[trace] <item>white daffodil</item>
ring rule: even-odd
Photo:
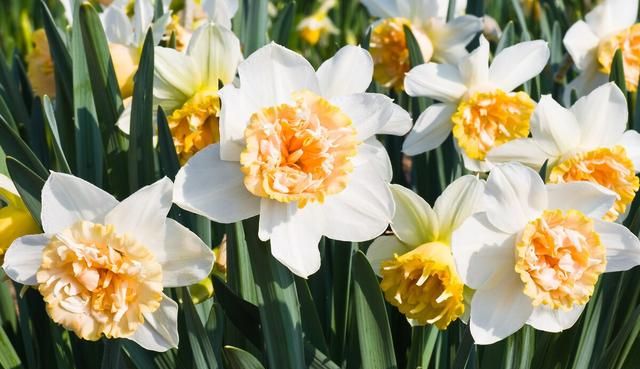
[[[228,84],[221,90],[222,108],[220,122],[220,143],[209,146],[195,155],[178,173],[174,190],[174,200],[180,207],[222,223],[230,223],[260,215],[258,238],[271,241],[272,255],[298,275],[305,277],[317,271],[320,266],[318,243],[323,235],[337,240],[360,241],[372,239],[385,231],[394,213],[393,199],[388,187],[391,177],[391,168],[387,152],[375,138],[376,134],[404,134],[411,126],[410,116],[385,95],[364,93],[371,82],[373,63],[367,51],[356,46],[345,46],[315,71],[308,61],[293,51],[272,43],[259,49],[239,65],[240,89]]]
[[[514,139],[527,137],[529,133],[529,121],[536,104],[525,92],[511,92],[517,87],[539,74],[547,63],[550,53],[546,42],[540,40],[525,42],[506,48],[497,54],[489,67],[489,42],[481,35],[480,46],[456,65],[428,63],[413,68],[407,75],[405,81],[405,89],[410,96],[425,96],[441,102],[432,105],[422,113],[404,143],[403,150],[407,155],[415,155],[432,150],[441,145],[451,132],[464,160],[465,167],[472,171],[484,171],[489,170],[484,158],[489,150]]]
[[[201,4],[202,8],[207,15],[209,20],[226,28],[231,30],[231,21],[238,10],[239,5],[237,0],[201,0]]]
[[[301,38],[311,45],[316,45],[322,37],[328,34],[336,34],[340,32],[335,26],[328,15],[330,10],[337,5],[337,0],[323,0],[321,4],[313,14],[302,19],[298,25],[297,30]]]
[[[467,175],[456,180],[447,187],[436,201],[433,208],[419,196],[410,190],[398,185],[390,185],[396,205],[396,211],[391,224],[395,236],[382,236],[376,239],[367,251],[367,256],[375,271],[382,277],[381,286],[387,301],[396,307],[415,325],[433,324],[440,329],[446,329],[450,323],[465,314],[464,285],[457,273],[450,247],[451,234],[466,218],[478,210],[483,196],[484,183],[475,176]]]
[[[178,345],[177,316],[178,304],[162,293],[164,288],[190,285],[204,279],[210,272],[214,259],[213,253],[195,234],[167,216],[171,206],[172,182],[166,178],[141,189],[122,202],[91,184],[73,176],[53,172],[42,189],[42,226],[45,233],[17,238],[6,252],[3,268],[7,275],[16,282],[37,288],[45,300],[47,312],[53,321],[74,332],[80,338],[95,341],[102,337],[131,339],[148,350],[165,351]]]
[[[620,49],[622,53],[627,90],[636,91],[640,75],[640,24],[636,24],[636,18],[638,11],[638,0],[605,0],[585,16],[585,21],[580,20],[570,27],[563,40],[564,45],[581,74],[566,86],[563,99],[566,106],[570,105],[571,92],[575,90],[578,97],[584,96],[599,86],[607,82],[615,52]]]
[[[458,273],[466,285],[475,290],[470,309],[470,329],[476,344],[490,344],[509,336],[526,324],[543,331],[558,332],[571,327],[577,320],[593,293],[597,281],[602,273],[626,270],[640,264],[640,240],[621,224],[600,220],[615,202],[615,195],[603,187],[587,182],[578,182],[545,185],[536,171],[520,164],[510,163],[494,167],[488,178],[485,189],[485,211],[470,216],[452,235],[452,249]]]
[[[229,30],[213,23],[208,22],[195,31],[185,54],[171,48],[155,47],[154,82],[154,106],[161,105],[167,115],[169,126],[180,162],[183,164],[197,152],[206,146],[219,141],[219,124],[220,102],[218,94],[219,84],[229,84],[234,80],[238,63],[243,59],[238,38]],[[117,124],[123,132],[129,134],[131,106],[128,106]]]
[[[631,203],[640,186],[640,182],[636,174],[640,169],[640,134],[633,130],[625,131],[628,117],[626,100],[624,95],[614,83],[607,83],[579,100],[569,109],[563,108],[548,95],[542,97],[532,117],[531,126],[532,137],[514,140],[496,148],[489,152],[487,159],[491,162],[519,161],[538,170],[548,159],[548,183],[560,183],[578,181],[589,181],[603,186],[616,193],[617,197],[614,205],[605,216],[605,220],[615,220],[620,218]]]
[[[466,0],[457,0],[456,5],[455,17],[450,21],[446,22],[449,0],[435,0],[431,1],[417,0],[361,0],[371,15],[381,19],[372,26],[369,48],[374,61],[374,79],[386,87],[402,90],[405,74],[410,68],[409,52],[405,40],[404,26],[408,26],[418,42],[425,62],[431,61],[451,64],[456,63],[467,54],[466,46],[483,27],[482,20],[474,16],[463,15],[466,8]]]
[[[161,40],[166,27],[170,21],[170,13],[167,9],[161,18],[153,22],[154,10],[153,0],[140,0],[133,2],[133,14],[131,19],[127,14],[128,1],[120,1],[105,8],[100,16],[109,45],[110,52],[121,93],[124,98],[131,96],[133,91],[133,77],[137,69],[146,33],[149,27],[152,28],[154,44],[158,44]]]

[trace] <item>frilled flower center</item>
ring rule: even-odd
[[[615,192],[617,197],[613,206],[604,217],[605,220],[614,221],[622,214],[631,203],[640,186],[640,181],[635,174],[635,170],[632,162],[627,155],[625,149],[621,146],[615,146],[611,148],[602,148],[577,154],[563,161],[552,169],[549,177],[550,183],[563,183],[577,181],[587,181],[599,184]]]
[[[203,91],[196,94],[181,107],[177,109],[168,117],[168,121],[176,151],[181,164],[185,164],[188,160],[200,150],[209,145],[218,142],[220,137],[219,132],[219,121],[220,101],[216,91]]]
[[[418,27],[412,27],[410,21],[404,18],[388,18],[378,22],[371,32],[369,50],[372,56],[374,63],[374,79],[383,86],[401,91],[403,88],[405,74],[410,70],[410,60],[403,26],[409,26],[420,47],[424,62],[428,62],[431,58],[433,54],[433,46],[428,36]]]
[[[143,313],[148,313],[157,310],[163,297],[162,268],[148,248],[126,235],[117,235],[112,226],[81,221],[54,236],[44,250],[42,263],[37,273],[38,288],[44,299],[48,313],[53,320],[67,329],[72,330],[81,338],[89,340],[98,340],[103,335],[109,338],[126,337],[132,335],[144,321]]]
[[[488,152],[493,148],[515,139],[527,137],[529,133],[529,121],[535,107],[534,101],[524,92],[518,92],[506,93],[499,89],[488,92],[478,92],[471,95],[459,104],[457,110],[452,117],[453,127],[453,134],[459,146],[471,159],[484,160]]]
[[[422,325],[427,324],[435,324],[439,329],[443,329],[464,313],[463,294],[464,286],[456,272],[452,255],[449,246],[439,242],[433,242],[422,245],[403,255],[394,255],[394,259],[383,262],[381,269],[382,278],[381,287],[388,302],[398,308],[401,313]]]
[[[632,91],[636,91],[638,85],[638,81],[640,77],[640,23],[634,25],[615,35],[601,42],[597,51],[597,57],[600,65],[600,69],[603,73],[610,74],[612,61],[616,51],[620,49],[622,54],[626,84],[627,90]]]
[[[349,173],[353,170],[352,158],[356,155],[359,142],[350,118],[338,108],[319,96],[306,90],[294,94],[294,105],[286,104],[265,108],[251,116],[249,124],[245,131],[246,147],[241,156],[242,171],[245,175],[244,183],[247,189],[255,195],[283,202],[297,201],[299,207],[303,207],[309,202],[317,201],[322,202],[326,196],[338,193],[347,186]]]
[[[515,270],[525,284],[524,293],[530,297],[534,306],[543,304],[555,309],[571,310],[574,305],[585,305],[592,295],[599,276],[606,270],[606,250],[594,228],[593,220],[576,210],[563,211],[559,210],[545,210],[539,219],[528,222],[516,246],[516,263]]]

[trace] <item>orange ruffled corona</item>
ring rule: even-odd
[[[116,235],[112,226],[80,221],[52,238],[49,244],[44,248],[42,263],[37,273],[38,288],[44,299],[49,316],[57,323],[74,332],[81,338],[94,341],[100,339],[103,335],[108,338],[129,337],[144,321],[143,313],[152,312],[158,309],[163,296],[162,269],[152,253],[145,246],[125,235]]]
[[[403,255],[395,255],[393,260],[384,261],[381,267],[382,282],[381,287],[388,302],[398,308],[400,312],[421,325],[428,324],[433,324],[440,329],[446,329],[449,324],[464,313],[464,306],[463,299],[464,285],[456,273],[453,259],[449,246],[439,242],[432,242],[423,245]]]
[[[515,270],[525,284],[524,293],[531,298],[534,306],[545,305],[555,309],[571,310],[576,305],[585,305],[593,293],[599,275],[605,271],[606,263],[606,249],[594,227],[593,220],[576,210],[563,211],[559,210],[545,210],[539,219],[528,222],[516,247],[516,263]]]
[[[617,198],[613,206],[602,219],[610,221],[614,221],[626,211],[627,206],[631,204],[640,186],[640,181],[636,175],[633,164],[627,155],[625,149],[621,146],[615,146],[611,148],[602,148],[574,155],[553,168],[549,176],[549,182],[554,183],[563,183],[577,181],[587,181],[601,185],[616,193]]]
[[[640,24],[636,24],[600,43],[597,52],[597,56],[601,71],[609,76],[611,71],[611,67],[615,53],[619,49],[621,50],[623,61],[626,84],[627,90],[633,92],[637,90],[638,85],[638,81],[640,77]]]
[[[529,124],[530,118],[535,108],[535,103],[525,92],[506,93],[501,90],[497,89],[490,92],[481,92],[475,93],[460,103],[452,118],[453,126],[453,134],[459,146],[471,159],[484,160],[488,152],[493,148],[515,139],[527,137],[529,133]]]
[[[309,91],[303,91],[293,95],[294,105],[286,104],[265,108],[251,116],[250,121],[245,131],[246,147],[240,158],[246,188],[255,195],[283,202],[297,201],[298,206],[302,208],[309,202],[323,202],[327,195],[339,193],[347,186],[349,173],[354,169],[351,160],[356,154],[359,143],[351,119],[338,108],[319,96]]]

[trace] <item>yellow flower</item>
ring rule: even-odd
[[[27,74],[35,94],[40,96],[47,95],[51,97],[55,97],[56,91],[53,62],[50,54],[48,41],[44,29],[36,29],[32,35],[34,46],[26,57],[27,65]]]
[[[140,52],[137,48],[115,43],[109,43],[109,48],[116,76],[122,97],[125,98],[132,96],[133,90],[133,78],[137,70],[140,59]]]
[[[301,20],[297,27],[298,32],[301,38],[311,45],[315,45],[323,37],[328,34],[337,34],[338,30],[328,16],[328,12],[336,5],[336,0],[325,0],[319,8],[311,15]]]
[[[33,218],[22,200],[19,196],[17,191],[10,179],[0,174],[0,258],[3,257],[4,253],[14,240],[25,235],[40,233],[40,228]]]
[[[474,176],[469,175],[460,178],[452,183],[437,200],[433,208],[415,193],[401,186],[390,185],[396,204],[396,211],[391,226],[396,236],[383,236],[375,240],[366,253],[375,270],[383,277],[380,286],[384,293],[385,299],[407,317],[412,324],[418,325],[433,324],[440,329],[446,329],[451,322],[463,316],[465,312],[465,287],[456,270],[450,246],[452,232],[479,207],[485,184]]]

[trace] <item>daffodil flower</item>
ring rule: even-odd
[[[27,75],[35,94],[39,96],[47,96],[54,98],[56,94],[56,88],[54,74],[54,67],[49,48],[47,37],[43,28],[34,31],[32,35],[33,47],[26,56],[27,68]]]
[[[456,270],[450,247],[451,234],[467,217],[480,209],[485,184],[475,176],[468,175],[460,178],[450,184],[436,201],[433,208],[419,196],[410,190],[398,185],[390,185],[396,205],[396,211],[391,224],[395,236],[382,236],[376,239],[367,251],[367,256],[376,272],[382,277],[381,286],[387,301],[398,308],[413,325],[433,324],[440,329],[446,329],[450,323],[465,314],[464,285]]]
[[[272,255],[297,275],[307,277],[320,267],[319,241],[323,235],[337,240],[360,241],[372,239],[385,231],[394,213],[394,204],[388,185],[391,179],[390,161],[384,148],[375,138],[376,134],[404,134],[411,125],[410,115],[382,94],[363,93],[371,83],[373,63],[367,51],[356,46],[345,46],[316,70],[298,53],[272,43],[259,49],[239,65],[239,88],[228,84],[221,91],[220,143],[212,145],[197,153],[177,174],[173,200],[180,207],[222,223],[232,223],[260,214],[258,237],[263,241],[270,240]]]
[[[432,105],[420,115],[403,145],[403,152],[409,155],[415,155],[438,148],[452,132],[467,169],[473,171],[485,171],[489,169],[485,160],[487,152],[493,148],[515,139],[527,137],[529,133],[529,121],[536,104],[525,92],[511,92],[520,85],[539,74],[547,63],[550,53],[546,43],[541,40],[523,42],[507,48],[498,53],[489,67],[489,45],[486,39],[481,35],[480,46],[456,65],[429,63],[417,66],[408,73],[405,82],[405,89],[410,96],[425,96],[441,102]]]
[[[603,186],[616,193],[617,197],[613,207],[605,214],[605,219],[613,221],[620,218],[627,210],[640,186],[640,182],[636,174],[640,169],[640,134],[633,130],[625,131],[628,117],[626,97],[614,83],[607,83],[579,100],[569,109],[563,108],[548,95],[542,97],[533,115],[531,123],[532,137],[515,140],[496,148],[489,153],[488,160],[492,162],[519,161],[537,170],[548,160],[548,182],[559,183],[578,181],[589,181]]]
[[[620,49],[622,53],[626,83],[628,91],[636,91],[640,75],[640,24],[636,24],[636,16],[638,12],[638,1],[632,0],[605,0],[586,15],[584,21],[580,20],[571,26],[565,35],[563,42],[565,47],[571,56],[580,74],[565,87],[563,100],[566,106],[570,105],[571,92],[575,91],[578,97],[584,96],[599,86],[607,82],[615,52]]]
[[[155,52],[153,104],[162,106],[166,114],[176,150],[182,165],[197,152],[210,144],[218,142],[220,138],[219,129],[220,100],[218,94],[219,83],[228,84],[233,81],[238,63],[243,59],[238,38],[229,30],[208,21],[195,32],[185,53],[180,52],[170,48],[156,47]],[[129,134],[131,106],[124,111],[118,122],[119,129]]]
[[[91,184],[73,176],[53,172],[42,189],[42,225],[45,233],[22,237],[13,242],[6,254],[3,267],[7,275],[16,282],[36,287],[43,296],[47,312],[53,321],[74,332],[80,338],[95,341],[102,337],[131,339],[148,350],[165,351],[178,345],[177,316],[178,304],[162,293],[165,287],[187,286],[198,282],[209,274],[214,260],[213,253],[195,234],[167,216],[171,206],[172,182],[165,178],[136,192],[122,202]]]
[[[405,74],[410,68],[409,52],[405,40],[404,26],[409,26],[419,45],[425,62],[431,61],[451,64],[456,63],[467,54],[466,46],[483,27],[481,19],[471,15],[463,15],[466,7],[466,1],[460,0],[456,2],[455,18],[446,22],[449,0],[426,1],[422,0],[361,0],[372,16],[382,18],[372,26],[369,48],[375,64],[374,79],[383,86],[402,91]]]
[[[640,264],[640,240],[621,224],[600,220],[615,202],[615,194],[600,186],[587,182],[578,182],[545,185],[536,171],[517,163],[509,163],[494,167],[487,180],[485,191],[485,210],[468,218],[452,235],[452,250],[458,273],[466,285],[475,290],[470,309],[470,330],[476,344],[490,344],[509,336],[526,324],[543,331],[558,332],[571,327],[577,320],[593,293],[601,273],[627,270]]]
[[[25,235],[40,233],[40,226],[35,222],[26,206],[20,197],[16,188],[8,177],[0,174],[0,259],[4,255],[7,249],[15,239]]]
[[[298,25],[297,30],[301,38],[311,45],[316,45],[322,37],[328,34],[337,34],[339,31],[328,16],[328,12],[337,4],[337,0],[325,0],[317,10],[311,15],[302,19]]]
[[[209,20],[226,28],[231,30],[231,21],[238,9],[238,0],[201,0],[201,4],[202,8],[207,15]]]

